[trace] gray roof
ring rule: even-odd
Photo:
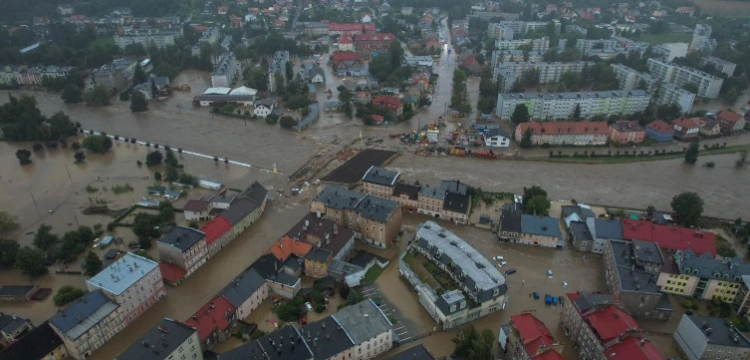
[[[313,322],[301,327],[300,332],[310,347],[314,354],[314,359],[319,360],[325,360],[330,359],[348,349],[354,347],[353,341],[346,332],[338,330],[341,326],[334,317],[329,316],[316,322]]]
[[[159,240],[159,242],[172,246],[179,249],[183,252],[188,250],[206,236],[204,233],[198,230],[192,228],[181,226],[175,226],[167,235]]]
[[[439,188],[444,191],[451,193],[456,193],[464,195],[467,193],[468,187],[466,184],[464,184],[457,180],[442,180]]]
[[[330,251],[322,249],[317,247],[313,247],[307,254],[305,257],[306,260],[309,260],[319,262],[326,262],[330,259],[332,254]]]
[[[221,216],[225,218],[230,224],[235,225],[239,223],[260,206],[260,204],[245,198],[240,198],[233,203],[228,209],[221,213]]]
[[[118,305],[107,298],[101,290],[98,290],[87,293],[75,301],[67,308],[57,313],[54,317],[50,319],[50,323],[72,340],[77,339],[113,312],[118,310]]]
[[[297,122],[296,128],[302,129],[306,127],[319,118],[320,112],[320,107],[318,102],[314,102],[309,105],[310,113],[306,116]]]
[[[170,354],[186,341],[190,337],[196,333],[196,329],[185,324],[166,317],[156,326],[151,329],[137,341],[117,357],[116,360],[162,360],[166,354]],[[149,345],[157,346],[161,352],[156,353]]]
[[[559,225],[559,220],[555,218],[547,216],[540,216],[525,214],[521,214],[521,233],[544,236],[561,237],[561,233]]]
[[[229,283],[219,294],[224,296],[232,305],[238,308],[246,301],[260,288],[265,284],[265,279],[253,268],[248,268]]]
[[[331,315],[347,334],[354,344],[361,344],[381,334],[391,331],[393,326],[386,316],[370,298],[357,304],[348,306]]]
[[[586,222],[594,238],[601,239],[624,240],[622,222],[618,220],[599,219],[589,218]]]
[[[257,344],[264,350],[266,357],[259,356],[258,359],[279,360],[304,360],[313,359],[313,354],[308,344],[305,342],[300,333],[294,326],[288,326],[281,329],[277,330],[258,339]],[[243,360],[252,358],[244,357]],[[221,360],[226,359],[222,355]]]
[[[356,209],[359,214],[363,217],[381,222],[387,221],[393,213],[400,210],[400,205],[393,201],[373,196],[367,196],[364,200],[360,202]]]
[[[701,332],[706,336],[708,342],[711,344],[733,347],[739,347],[746,348],[750,347],[750,340],[746,337],[725,319],[714,317],[708,317],[692,315],[683,315],[683,317],[687,317],[697,328],[702,329],[704,328],[704,323],[706,328],[710,328],[713,330],[708,334],[704,331]],[[732,339],[737,338],[736,342]]]
[[[316,197],[315,201],[322,202],[326,207],[339,210],[346,209],[356,210],[361,216],[378,221],[383,222],[390,217],[392,213],[400,209],[400,205],[396,202],[347,190],[336,186],[328,186]]]
[[[633,259],[634,250],[630,243],[623,241],[613,240],[609,242],[612,249],[612,253],[614,257],[618,277],[620,282],[619,286],[622,291],[630,291],[650,293],[660,293],[660,289],[656,284],[656,277],[653,273],[648,272]]]
[[[0,352],[0,359],[5,360],[18,360],[43,359],[52,351],[63,345],[63,341],[54,331],[50,326],[48,322],[45,322],[39,326],[33,329],[27,334],[18,340],[14,342]]]
[[[571,222],[570,227],[571,234],[574,241],[593,241],[592,235],[586,223],[582,222],[574,221],[576,222]]]
[[[413,185],[400,182],[395,184],[393,196],[399,196],[403,194],[408,196],[409,200],[418,200],[418,196],[421,189],[421,187],[417,185]]]
[[[465,214],[469,213],[470,196],[463,194],[450,192],[446,194],[444,202],[444,209],[450,211]]]
[[[428,186],[423,186],[419,192],[419,196],[423,196],[440,199],[444,199],[446,194],[444,190],[439,189]]]
[[[455,272],[465,274],[464,285],[471,291],[471,295],[481,302],[496,297],[493,290],[500,290],[499,295],[503,295],[507,290],[504,277],[491,262],[484,257],[481,253],[455,234],[446,230],[433,221],[427,221],[418,229],[416,236],[418,246],[432,253],[441,252],[440,261],[449,264],[455,264]]]
[[[582,206],[575,206],[567,205],[561,207],[563,217],[566,218],[574,213],[579,215],[581,219],[596,217],[596,216],[590,208],[580,207]]]
[[[498,128],[494,128],[487,130],[484,134],[485,139],[486,138],[490,138],[496,136],[501,136],[509,139],[512,137],[508,133]]]
[[[709,253],[699,256],[695,254],[692,250],[678,250],[675,254],[674,258],[681,273],[696,275],[702,278],[706,278],[723,279],[734,282],[742,282],[742,276],[750,274],[750,264],[744,263],[739,258],[719,260],[711,257]]]
[[[521,233],[521,220],[522,212],[517,210],[509,209],[503,209],[502,211],[501,230],[504,231]]]
[[[654,242],[648,242],[636,240],[632,240],[632,245],[635,258],[639,261],[647,262],[657,264],[663,264],[664,262],[661,252],[658,245]]]
[[[594,311],[598,310],[602,306],[619,303],[612,294],[600,294],[584,293],[573,301],[573,302],[580,313],[585,313],[593,309]]]
[[[367,171],[363,177],[363,181],[379,185],[390,186],[395,186],[396,183],[400,175],[400,172],[390,171],[386,169],[378,167],[371,166]]]
[[[386,360],[433,360],[435,359],[422,344],[418,345],[403,351],[385,359]]]
[[[247,199],[252,201],[260,206],[266,199],[268,195],[268,190],[262,185],[259,182],[255,181],[243,192],[242,196]]]
[[[25,296],[36,287],[33,285],[0,285],[0,297],[18,297]]]
[[[262,356],[264,350],[260,345],[260,344],[257,340],[255,341],[247,342],[227,352],[220,354],[220,360],[242,360],[253,359],[253,357]]]
[[[23,326],[27,323],[30,323],[30,320],[16,315],[10,315],[0,312],[0,331],[8,333],[14,333],[19,328]]]

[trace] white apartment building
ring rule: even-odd
[[[144,29],[125,29],[122,34],[115,34],[114,39],[115,43],[119,48],[124,49],[127,45],[136,44],[141,44],[146,48],[153,44],[160,49],[175,44],[175,38],[182,36],[181,30]]]
[[[537,121],[567,119],[572,116],[577,106],[580,108],[582,118],[587,118],[597,115],[607,116],[631,114],[645,110],[651,98],[645,90],[636,90],[628,91],[616,90],[614,91],[574,92],[558,93],[502,93],[498,94],[496,113],[498,117],[505,120],[509,119],[518,104],[526,104],[532,119]]]
[[[490,23],[488,26],[488,36],[493,39],[500,41],[506,41],[513,40],[514,31],[511,27],[497,23]]]
[[[730,77],[733,76],[734,72],[736,68],[736,64],[716,57],[708,56],[701,59],[701,65],[711,65],[719,71],[725,74]]]
[[[683,113],[690,113],[695,98],[695,94],[673,84],[658,81],[650,74],[638,72],[638,71],[621,64],[611,64],[612,67],[617,77],[619,84],[619,89],[628,91],[636,89],[643,83],[646,85],[646,90],[652,95],[658,91],[658,96],[655,100],[658,105],[677,103],[681,108]]]
[[[530,61],[526,62],[518,62],[512,63],[506,62],[498,64],[495,68],[493,74],[496,81],[500,81],[502,87],[505,91],[509,91],[515,81],[522,76],[524,72],[534,69],[539,70],[539,82],[543,84],[559,82],[562,75],[568,71],[577,74],[581,72],[586,63],[582,61],[572,62],[537,62]]]
[[[549,51],[549,37],[543,37],[536,39],[527,39],[509,40],[505,41],[497,40],[495,42],[495,50],[517,50],[523,46],[530,46],[530,51]]]
[[[649,70],[654,78],[660,81],[671,83],[679,87],[683,87],[687,84],[695,84],[698,88],[697,96],[712,99],[718,97],[721,87],[723,83],[723,79],[692,68],[672,64],[658,59],[650,58],[648,61]]]
[[[503,62],[539,62],[543,61],[546,51],[534,51],[526,52],[522,50],[497,50],[493,51],[490,64],[487,64],[493,69]]]
[[[167,295],[158,263],[151,260],[129,252],[90,279],[86,281],[89,291],[101,290],[106,296],[120,305],[120,309],[127,325],[131,323],[163,297]]]
[[[231,87],[241,70],[241,64],[237,61],[233,52],[226,52],[221,55],[213,73],[211,77],[212,87]]]
[[[516,20],[511,21],[501,21],[497,23],[490,24],[490,26],[495,25],[509,28],[516,34],[526,34],[526,33],[538,30],[545,30],[549,23],[544,21],[536,22],[528,22]],[[552,20],[555,27],[555,31],[559,34],[561,27],[561,23],[557,20]]]
[[[116,360],[203,360],[203,356],[197,330],[186,324],[169,318],[165,318],[155,327],[150,330],[136,342],[115,358]]]

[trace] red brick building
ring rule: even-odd
[[[403,111],[403,102],[398,98],[391,96],[379,95],[374,98],[372,102],[374,106],[388,110],[396,116],[402,115]]]
[[[745,126],[745,120],[743,116],[733,111],[728,110],[724,110],[719,113],[717,117],[718,122],[722,133],[731,133],[743,130]]]
[[[370,54],[377,52],[384,52],[388,50],[390,43],[395,40],[395,35],[388,33],[383,34],[360,34],[355,36],[354,40],[355,46],[358,52]]]

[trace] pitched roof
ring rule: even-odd
[[[221,213],[221,217],[222,217],[227,221],[234,226],[242,221],[254,211],[261,206],[253,201],[249,200],[245,198],[240,198],[233,203],[228,209]]]
[[[395,35],[388,33],[371,33],[367,34],[359,34],[355,35],[354,42],[370,41],[391,41],[395,40]]]
[[[502,209],[501,229],[502,231],[511,232],[515,232],[520,233],[522,228],[522,212],[517,210],[509,209]]]
[[[286,236],[304,241],[315,246],[320,245],[322,249],[329,251],[336,256],[354,236],[354,233],[349,229],[342,226],[338,226],[335,221],[325,218],[317,218],[316,213],[309,213],[290,229],[286,234]]]
[[[313,355],[310,343],[306,342],[301,333],[292,325],[290,325],[266,335],[257,340],[257,344],[263,349],[265,357],[260,355],[257,357],[269,360],[307,360],[313,358]],[[251,358],[246,356],[238,358],[244,360]],[[221,359],[226,360],[226,357],[222,356]],[[288,346],[292,344],[296,345],[294,347]]]
[[[119,306],[108,298],[104,294],[100,289],[86,294],[72,303],[65,309],[59,312],[49,320],[50,324],[54,326],[69,338],[74,340],[78,338],[100,322],[113,312],[117,311]]]
[[[258,206],[262,205],[263,201],[265,201],[268,195],[268,191],[263,185],[256,181],[255,181],[242,193],[242,197],[249,200],[253,202]]]
[[[400,172],[392,171],[386,170],[388,169],[372,166],[368,170],[363,177],[363,181],[379,185],[390,186],[394,186],[400,176]]]
[[[199,229],[205,233],[206,241],[207,245],[211,245],[225,233],[231,229],[232,225],[224,217],[220,216],[213,219]]]
[[[273,254],[276,258],[282,262],[286,261],[292,254],[302,258],[312,249],[311,245],[302,241],[296,241],[288,236],[284,236],[268,249],[267,253]]]
[[[371,196],[334,186],[327,186],[315,199],[315,201],[323,203],[326,207],[340,210],[347,209],[354,210],[364,217],[374,220],[382,222],[386,221],[394,212],[400,210],[400,205],[396,202],[373,196]]]
[[[378,95],[372,101],[373,105],[380,107],[384,107],[390,110],[394,111],[398,109],[403,106],[401,99],[391,96],[382,95]]]
[[[183,269],[176,265],[171,263],[160,263],[159,266],[161,274],[163,279],[171,283],[177,283],[186,276],[187,272]]]
[[[623,238],[626,240],[639,240],[651,242],[655,242],[662,248],[672,250],[687,250],[689,249],[698,254],[708,253],[715,257],[716,253],[716,241],[714,233],[697,229],[692,229],[669,225],[659,225],[646,221],[623,219]]]
[[[732,123],[735,123],[741,119],[743,119],[741,115],[735,112],[728,110],[723,110],[725,111],[721,111],[718,115],[718,118],[721,119],[728,121]]]
[[[652,342],[648,340],[630,336],[623,340],[618,342],[604,351],[609,354],[608,359],[613,360],[665,360],[665,358],[659,351]]]
[[[418,345],[398,353],[384,360],[413,360],[417,359],[422,360],[435,360],[435,358],[431,355],[423,344]]]
[[[673,127],[664,121],[662,120],[656,120],[647,125],[647,128],[651,129],[662,134],[673,133],[674,131]]]
[[[225,297],[219,295],[210,300],[185,322],[188,325],[197,329],[200,342],[206,341],[216,330],[224,331],[229,328],[231,315],[236,309]]]
[[[338,38],[338,43],[341,44],[352,44],[353,42],[352,38],[349,36],[343,35]]]
[[[340,326],[334,317],[328,316],[316,322],[309,323],[301,327],[300,332],[303,337],[309,334],[307,341],[314,354],[314,359],[319,360],[325,360],[335,358],[339,354],[355,346],[352,340],[346,332],[337,330]]]
[[[559,225],[559,219],[547,216],[541,216],[526,214],[521,214],[521,232],[523,233],[544,236],[560,237],[561,233]]]
[[[197,200],[192,199],[187,201],[185,205],[183,207],[183,211],[199,212],[206,211],[207,211],[209,206],[209,201]]]
[[[539,320],[533,315],[529,313],[525,313],[511,316],[511,324],[519,331],[520,339],[530,356],[534,356],[538,353],[539,349],[555,344],[554,338],[549,330],[544,323]]]
[[[188,250],[205,237],[205,233],[192,228],[181,226],[175,226],[167,235],[158,240],[161,243],[172,246],[179,249],[183,252]]]
[[[254,294],[259,289],[265,284],[265,280],[254,268],[248,268],[231,281],[231,282],[218,293],[224,297],[233,305],[238,308]]]
[[[5,360],[19,360],[42,359],[52,351],[63,345],[63,341],[54,331],[50,326],[49,322],[45,322],[39,326],[33,329],[24,336],[10,344],[4,349],[0,350],[0,359]]]
[[[128,252],[125,255],[102,270],[97,274],[85,282],[116,295],[119,295],[142,279],[152,271],[158,267],[158,263],[154,261],[132,253]]]
[[[352,340],[354,344],[361,344],[381,334],[392,330],[393,326],[387,317],[382,311],[370,298],[357,304],[348,306],[331,315],[349,336]]]
[[[562,135],[582,135],[586,134],[603,135],[608,134],[608,126],[606,122],[600,122],[582,121],[580,122],[564,121],[558,122],[543,122],[545,123],[534,122],[522,123],[518,125],[521,133],[525,133],[527,129],[531,129],[532,133],[540,135],[542,134],[553,135],[559,134]]]
[[[690,118],[682,117],[672,121],[672,125],[675,126],[679,126],[683,128],[684,129],[688,129],[699,128],[699,125],[695,118]]]
[[[619,132],[630,133],[639,132],[643,132],[644,128],[635,121],[630,121],[620,120],[609,125],[611,128],[616,130]]]
[[[585,319],[597,335],[602,343],[606,343],[623,335],[629,332],[640,331],[639,327],[633,318],[623,310],[614,305],[609,305],[584,317]]]
[[[444,209],[450,211],[465,214],[469,213],[470,196],[457,193],[450,192],[446,194],[444,201]]]
[[[156,326],[151,329],[122,353],[115,358],[118,360],[160,360],[164,359],[164,354],[170,354],[174,351],[196,332],[196,329],[181,322],[169,318],[165,318]],[[149,345],[159,346],[159,353],[156,353]]]
[[[402,195],[406,195],[411,200],[418,200],[419,191],[421,190],[421,187],[417,185],[413,185],[405,183],[399,182],[395,186],[393,195],[398,197]]]

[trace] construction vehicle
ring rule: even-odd
[[[467,151],[462,147],[453,146],[450,150],[450,155],[456,156],[463,157],[467,156]]]

